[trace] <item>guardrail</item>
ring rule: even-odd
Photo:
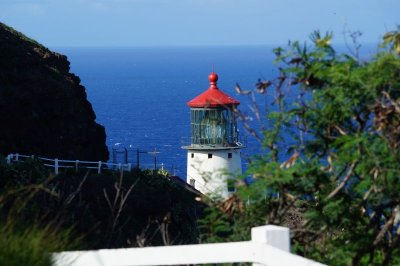
[[[56,175],[58,175],[60,169],[65,168],[74,169],[77,171],[82,168],[89,169],[97,169],[97,173],[101,174],[104,169],[109,169],[123,171],[132,171],[132,164],[130,163],[125,164],[117,163],[119,164],[99,161],[92,161],[70,160],[61,160],[57,158],[53,159],[48,158],[23,155],[17,153],[15,154],[10,154],[6,157],[7,163],[10,163],[27,159],[28,158],[36,158],[42,161],[44,166],[53,168]],[[161,164],[161,169],[163,169],[163,164]],[[146,165],[141,164],[142,167]],[[154,166],[154,164],[151,165]]]
[[[225,138],[204,138],[196,137],[198,138],[188,137],[182,137],[181,140],[181,146],[184,147],[197,147],[207,145],[205,146],[212,147],[234,147],[243,148],[247,146],[247,139],[243,136],[239,136],[235,142],[231,142],[229,143],[225,141]]]
[[[223,263],[248,262],[258,265],[279,266],[285,265],[308,266],[320,266],[324,265],[315,261],[296,255],[290,253],[290,236],[288,228],[270,225],[251,228],[251,241],[210,244],[185,245],[158,247],[133,248],[119,249],[107,249],[91,251],[75,251],[55,253],[52,256],[54,266],[124,266],[147,265],[171,265],[194,264]]]

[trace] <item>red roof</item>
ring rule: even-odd
[[[199,108],[231,106],[233,105],[235,106],[241,103],[230,96],[221,91],[217,86],[218,75],[214,72],[209,75],[210,87],[204,92],[193,99],[187,103],[189,107],[195,108]]]

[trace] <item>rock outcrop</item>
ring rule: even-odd
[[[0,22],[0,154],[17,153],[42,156],[51,158],[89,160],[107,160],[109,155],[105,142],[106,136],[104,127],[95,122],[96,116],[89,101],[84,88],[80,83],[80,78],[69,72],[70,66],[66,56],[53,52]]]

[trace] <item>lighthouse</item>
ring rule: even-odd
[[[191,133],[190,140],[182,148],[187,150],[187,183],[191,185],[204,194],[213,194],[226,198],[234,189],[231,181],[233,176],[242,173],[241,158],[240,149],[243,148],[243,144],[239,142],[237,123],[234,113],[235,108],[241,103],[222,91],[217,87],[218,75],[213,72],[208,77],[210,84],[208,89],[187,103],[190,108],[190,117]]]

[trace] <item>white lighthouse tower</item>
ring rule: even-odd
[[[224,198],[226,198],[233,189],[228,180],[235,175],[242,173],[240,149],[244,147],[239,141],[238,136],[237,123],[234,114],[234,108],[241,103],[223,92],[217,87],[218,75],[213,72],[209,75],[210,87],[204,92],[187,103],[190,108],[191,132],[190,142],[181,148],[187,149],[187,182],[204,194],[214,193]]]

